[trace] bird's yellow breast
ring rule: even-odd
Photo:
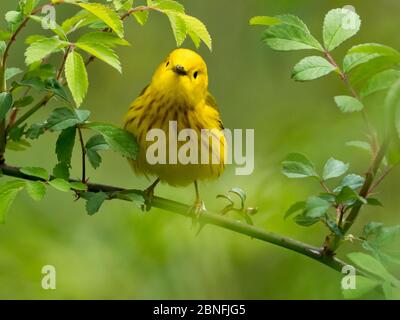
[[[157,90],[150,85],[143,93],[143,94],[134,101],[125,117],[125,129],[129,131],[137,138],[140,148],[139,158],[135,161],[130,161],[136,173],[157,176],[163,181],[171,185],[186,185],[198,180],[217,178],[222,173],[224,166],[224,155],[225,139],[223,133],[223,129],[219,113],[211,104],[207,97],[195,105],[190,103],[185,97],[185,95],[174,94],[170,92]],[[171,146],[168,139],[171,127],[171,121],[176,121],[176,127],[178,133],[185,129],[193,129],[197,134],[197,142],[195,142],[199,151],[196,164],[191,163],[187,164],[178,163],[174,164],[170,164],[169,150]],[[161,129],[167,138],[165,148],[166,148],[167,164],[149,164],[146,157],[147,149],[155,142],[151,141],[147,141],[146,136],[151,129]],[[201,133],[201,129],[213,129],[213,134],[210,139],[210,148],[218,144],[217,148],[213,149],[209,149],[210,155],[209,160],[210,164],[201,164],[201,154],[202,146],[205,142],[204,138]],[[219,163],[212,163],[212,152],[218,152]],[[187,142],[179,141],[176,146],[178,150]]]

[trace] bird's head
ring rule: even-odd
[[[174,96],[178,98],[189,99],[193,102],[198,102],[205,98],[207,93],[208,81],[208,76],[206,64],[200,55],[193,51],[188,49],[176,49],[170,53],[157,69],[152,80],[152,84],[157,87],[158,90]]]

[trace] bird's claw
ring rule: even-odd
[[[154,196],[154,188],[149,188],[145,190],[143,195],[145,200],[143,205],[141,207],[142,211],[146,211],[146,212],[150,211],[152,203]]]
[[[200,200],[197,200],[188,210],[188,215],[192,217],[192,227],[196,226],[199,222],[202,213],[206,211],[206,208],[204,202]],[[197,233],[198,234],[201,230],[203,226],[200,222],[200,226],[200,227]]]
[[[190,215],[194,218],[199,219],[202,213],[206,211],[206,208],[203,200],[197,200],[188,210],[188,215]]]

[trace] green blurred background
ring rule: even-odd
[[[98,214],[89,217],[85,212],[83,201],[75,202],[71,195],[49,190],[44,200],[36,203],[24,193],[20,194],[10,211],[5,225],[0,226],[0,298],[57,299],[183,299],[187,298],[216,299],[341,299],[340,285],[341,275],[325,266],[290,251],[209,225],[196,237],[190,220],[156,209],[144,214],[129,203],[115,201],[106,203]],[[360,33],[333,53],[339,61],[347,48],[356,43],[377,42],[400,48],[398,34],[399,0],[334,1],[262,0],[181,0],[188,12],[205,22],[213,38],[213,52],[209,52],[204,46],[199,50],[208,64],[210,76],[210,90],[217,98],[226,128],[255,128],[255,172],[250,176],[235,176],[233,167],[229,168],[218,181],[201,183],[201,191],[208,209],[220,210],[226,203],[215,199],[216,194],[225,193],[232,187],[239,186],[248,193],[248,205],[257,206],[261,209],[254,218],[256,225],[316,245],[321,244],[327,231],[321,224],[306,229],[283,219],[283,213],[292,203],[318,191],[318,187],[310,181],[292,181],[280,174],[280,162],[288,152],[302,152],[314,161],[319,169],[330,156],[352,163],[350,170],[362,174],[368,164],[368,158],[363,152],[345,146],[345,141],[365,139],[363,124],[358,114],[341,114],[334,105],[332,96],[347,93],[342,83],[333,75],[312,83],[296,83],[290,79],[291,68],[308,52],[288,53],[275,53],[260,41],[262,28],[248,26],[248,19],[255,15],[271,15],[290,13],[300,16],[309,26],[314,35],[320,39],[323,17],[329,9],[351,4],[355,6],[363,21]],[[129,104],[149,81],[153,71],[164,56],[174,48],[174,40],[166,17],[152,12],[147,26],[141,27],[131,18],[126,26],[127,38],[133,45],[119,50],[123,68],[122,75],[103,63],[94,63],[89,67],[90,89],[83,106],[92,110],[92,120],[120,124]],[[90,180],[131,188],[145,188],[149,181],[134,176],[125,160],[118,155],[104,152],[103,165],[96,171],[89,171]],[[397,169],[382,185],[379,196],[386,207],[363,210],[359,222],[351,233],[358,234],[365,222],[372,220],[393,224],[399,223],[398,206],[394,198],[400,187]],[[56,134],[49,134],[34,143],[28,153],[8,152],[7,163],[23,166],[43,166],[51,170],[56,162],[54,150]],[[158,195],[190,204],[195,196],[192,187],[178,189],[163,185],[157,191]],[[48,264],[55,265],[57,272],[57,290],[41,289],[41,267]],[[23,51],[26,46],[20,40],[12,49],[9,66],[24,67]],[[379,125],[381,112],[377,100],[372,99],[367,107],[371,117]],[[68,6],[58,6],[58,22],[76,12]],[[15,8],[16,0],[2,0],[0,15]],[[339,251],[340,255],[361,249],[355,244],[346,244]],[[74,176],[79,176],[79,153],[77,149],[74,158]],[[38,26],[32,24],[23,34],[43,33]],[[43,119],[49,111],[43,110],[35,119]],[[183,46],[193,48],[188,39]]]

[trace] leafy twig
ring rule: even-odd
[[[201,223],[214,225],[238,233],[291,250],[313,259],[341,273],[343,267],[348,264],[334,256],[327,256],[323,254],[323,249],[309,245],[291,238],[267,231],[257,227],[228,218],[219,214],[213,213],[209,211],[204,211],[200,217]],[[175,201],[155,196],[152,202],[152,206],[158,208],[174,213],[188,217],[193,218],[193,215],[189,209],[189,206]],[[42,179],[27,175],[21,172],[19,167],[15,167],[3,164],[0,167],[4,175],[32,181],[43,181]],[[91,183],[87,183],[88,191],[93,192],[113,192],[128,191],[123,188],[100,184]],[[140,195],[144,195],[143,191],[139,190],[128,190]],[[364,274],[363,271],[357,270],[357,274]],[[76,180],[70,179],[69,182],[79,182]]]
[[[376,174],[383,160],[389,145],[389,138],[387,135],[384,141],[380,147],[378,152],[374,158],[370,167],[367,172],[365,181],[360,191],[359,195],[364,198],[368,196],[372,184]],[[350,83],[346,73],[342,70],[328,51],[325,51],[325,55],[331,64],[337,68],[340,77],[356,100],[361,101],[359,95]],[[348,231],[353,224],[363,204],[359,201],[351,210],[343,225],[342,230],[344,234]],[[329,243],[325,245],[327,254],[331,254],[338,248],[341,238],[337,235],[332,235],[333,239],[330,237],[327,238]],[[373,149],[380,145],[377,140],[377,136],[369,121],[364,109],[363,112],[363,117],[365,121],[373,143]],[[342,222],[343,218],[343,214],[342,212],[340,219]]]
[[[327,51],[324,52],[324,53],[329,62],[335,67],[337,68],[340,77],[351,93],[353,97],[360,101],[362,101],[360,97],[352,85],[351,85],[347,75],[340,67],[335,60],[331,54]],[[378,145],[376,135],[376,133],[373,128],[368,118],[368,116],[365,110],[362,110],[362,115],[367,127],[367,131],[368,131],[374,146]]]
[[[2,60],[2,66],[6,67],[6,62],[8,57],[9,51],[12,45],[16,40],[16,39],[20,32],[21,32],[28,22],[30,18],[28,15],[21,23],[11,36],[10,40],[8,42],[4,51],[3,57]],[[49,3],[39,7],[32,11],[30,15],[34,15],[41,11],[43,7],[47,5],[53,6],[57,3]]]

